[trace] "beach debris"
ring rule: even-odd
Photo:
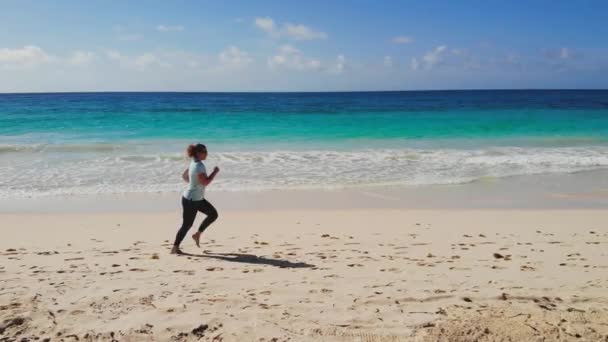
[[[446,310],[442,308],[440,308],[434,313],[441,315],[447,316],[448,315]]]
[[[502,259],[505,257],[499,253],[495,253],[493,254],[494,258],[498,259]]]
[[[203,337],[205,332],[208,328],[208,325],[206,324],[202,324],[198,326],[200,327],[195,328],[192,330],[192,334],[199,338],[201,338]]]
[[[5,320],[1,326],[0,324],[0,334],[3,334],[5,330],[13,326],[19,326],[24,324],[25,323],[25,319],[21,317],[16,317],[14,318]]]
[[[462,300],[466,302],[472,302],[472,299],[468,297],[463,297]]]

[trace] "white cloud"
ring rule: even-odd
[[[442,62],[443,55],[447,48],[444,44],[440,46],[438,46],[433,50],[428,52],[422,57],[420,61],[415,58],[413,58],[410,65],[413,70],[418,70],[423,65],[425,69],[429,70]]]
[[[420,64],[417,58],[412,58],[410,65],[411,69],[414,70],[418,70],[420,68]]]
[[[345,67],[346,59],[344,56],[344,55],[339,54],[336,58],[335,71],[336,73],[340,73],[344,71]]]
[[[133,59],[133,64],[137,70],[143,70],[151,65],[155,64],[160,63],[159,59],[153,54],[149,53],[144,53],[143,55],[137,56]]]
[[[307,57],[302,55],[298,49],[290,45],[284,45],[279,48],[279,52],[277,55],[269,57],[267,63],[269,67],[273,69],[284,68],[298,70],[321,70],[321,62],[317,59]]]
[[[268,33],[273,33],[275,30],[275,25],[273,19],[269,17],[257,17],[259,18],[255,18],[255,25],[259,28]]]
[[[283,23],[279,28],[275,23],[273,19],[269,17],[259,17],[254,20],[256,26],[265,32],[276,38],[280,38],[283,37],[295,40],[319,40],[326,39],[327,35],[325,32],[317,31],[307,26],[301,24]]]
[[[432,68],[433,66],[441,61],[441,57],[442,53],[446,50],[446,45],[436,47],[433,51],[431,51],[424,55],[423,60],[428,68]]]
[[[468,55],[468,51],[464,49],[456,48],[451,50],[452,54],[456,56],[463,56]]]
[[[219,58],[220,62],[223,66],[240,68],[248,66],[253,60],[247,52],[241,50],[235,46],[230,46],[219,54]]]
[[[210,65],[217,59],[217,55],[213,56],[203,55],[180,50],[159,50],[155,54],[164,66],[169,67],[169,66],[173,67],[177,70],[200,69],[205,66]]]
[[[393,38],[392,41],[395,44],[405,44],[410,43],[414,40],[410,37],[406,36],[397,36]]]
[[[279,48],[279,51],[284,54],[296,54],[301,52],[296,48],[292,46],[287,44],[288,45],[284,45]]]
[[[106,55],[108,58],[109,59],[115,61],[120,61],[124,58],[123,57],[118,51],[112,50],[108,50],[107,52],[106,50]]]
[[[7,48],[0,49],[0,66],[11,67],[33,67],[50,62],[52,58],[44,50],[37,46],[29,45],[22,48],[11,49]]]
[[[168,68],[172,66],[171,64],[163,61],[156,55],[152,53],[144,53],[140,55],[136,56],[130,56],[124,55],[117,51],[113,50],[110,50],[106,52],[107,58],[115,62],[119,63],[121,67],[128,69],[133,69],[139,71],[143,71],[149,68],[149,67],[156,66],[164,68]]]
[[[390,56],[385,56],[384,59],[384,63],[383,63],[385,67],[392,67],[393,65],[392,57]]]
[[[92,62],[95,57],[95,53],[88,51],[75,51],[67,60],[68,64],[76,66],[84,66],[88,65]]]
[[[327,38],[327,34],[323,32],[315,31],[308,27],[300,24],[292,24],[288,23],[283,26],[285,35],[296,40],[306,40],[325,39]]]
[[[184,26],[180,25],[168,26],[170,25],[159,25],[156,27],[157,31],[162,32],[181,31],[185,30]]]
[[[547,49],[543,50],[545,58],[553,60],[561,61],[574,60],[580,59],[584,56],[579,52],[567,47],[562,47],[558,49]]]

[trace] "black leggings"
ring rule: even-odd
[[[194,222],[197,212],[200,211],[207,215],[201,224],[198,230],[199,232],[203,232],[206,228],[218,218],[218,213],[214,206],[206,200],[196,201],[189,200],[183,197],[182,196],[183,218],[182,226],[177,233],[174,246],[179,246]]]

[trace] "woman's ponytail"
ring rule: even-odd
[[[207,151],[205,145],[199,143],[197,144],[192,144],[188,145],[186,152],[187,156],[191,158],[194,157],[195,157],[196,154],[200,152],[204,152],[203,153]]]
[[[194,156],[196,149],[196,145],[192,144],[189,144],[186,151],[187,156],[191,158]]]

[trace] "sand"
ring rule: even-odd
[[[188,236],[183,246],[186,256],[168,255],[180,218],[179,211],[146,213],[98,213],[0,214],[0,341],[347,341],[608,341],[608,211],[598,210],[416,210],[361,209],[337,210],[221,211],[219,220],[204,235],[200,250]]]

